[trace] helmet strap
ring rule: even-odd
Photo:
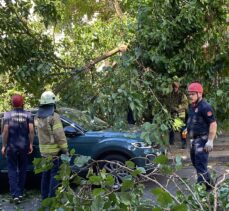
[[[200,102],[202,98],[199,96],[198,92],[196,92],[197,96],[197,100],[193,103],[193,106],[195,106]]]

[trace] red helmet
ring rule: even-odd
[[[188,87],[188,92],[194,92],[203,93],[203,88],[201,84],[197,82],[195,82],[191,83]]]
[[[14,95],[12,97],[12,106],[15,107],[22,107],[24,103],[24,100],[22,96],[18,94]]]

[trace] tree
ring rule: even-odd
[[[163,98],[170,90],[170,83],[174,80],[180,80],[184,86],[192,80],[202,80],[207,95],[213,103],[220,118],[224,118],[224,112],[228,112],[227,99],[224,90],[228,83],[228,57],[226,20],[228,2],[219,0],[213,1],[180,1],[171,0],[149,1],[145,0],[135,1],[113,1],[109,0],[99,1],[90,0],[87,4],[82,4],[81,0],[74,1],[50,0],[18,1],[2,1],[0,10],[1,14],[1,33],[0,68],[2,75],[7,75],[12,86],[21,87],[37,99],[42,91],[47,88],[57,89],[67,77],[70,83],[60,89],[60,99],[68,105],[88,110],[106,120],[111,124],[118,124],[121,128],[126,122],[127,111],[131,109],[137,122],[151,121],[154,115],[155,127],[163,125],[158,132],[167,131],[167,126],[171,122],[166,109],[163,105]],[[107,52],[123,44],[128,44],[128,51],[124,53],[119,53],[105,60],[102,69],[99,63],[88,69],[85,65]],[[222,97],[226,100],[222,109],[217,109]],[[221,90],[215,94],[214,88]],[[31,101],[33,105],[38,101]],[[84,69],[85,71],[74,71]]]

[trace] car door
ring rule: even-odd
[[[75,125],[75,126],[71,123],[62,118],[62,123],[65,131],[65,133],[68,143],[69,150],[73,149],[75,150],[75,154],[78,154],[88,156],[92,156],[92,152],[94,144],[94,138],[92,137],[88,137],[85,135],[85,131],[83,131],[82,127],[81,129],[79,128]],[[66,133],[65,127],[66,128],[69,127],[75,132],[70,134]]]
[[[31,153],[28,157],[28,163],[27,170],[29,171],[33,171],[34,167],[33,166],[33,162],[34,158],[38,158],[41,157],[39,149],[39,142],[37,133],[37,129],[35,125],[34,129],[35,133],[33,144],[33,150],[32,155]]]

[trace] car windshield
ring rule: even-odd
[[[106,129],[110,126],[106,122],[102,120],[97,117],[92,118],[89,113],[90,112],[81,111],[76,109],[64,107],[57,107],[57,112],[65,119],[70,123],[74,123],[76,127],[77,127],[83,131],[91,131],[89,130],[97,131]],[[30,109],[33,115],[36,115],[37,111],[38,108],[37,108]],[[2,125],[2,118],[4,114],[5,113],[0,113],[0,128]],[[0,129],[1,131],[1,127]]]
[[[76,109],[64,107],[58,107],[57,110],[59,114],[65,117],[66,117],[79,125],[84,128],[88,131],[89,130],[97,131],[106,129],[110,126],[106,122],[96,117],[93,117],[93,119],[89,113],[90,112],[80,111]]]

